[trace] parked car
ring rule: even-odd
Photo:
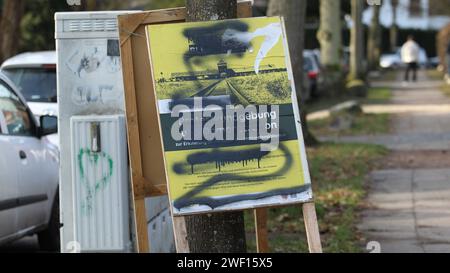
[[[400,55],[394,52],[394,53],[383,54],[380,58],[380,67],[384,69],[395,69],[401,67],[402,64],[403,66]]]
[[[429,58],[429,67],[432,68],[438,68],[440,64],[440,60],[439,57],[435,56],[437,57],[433,57]]]
[[[401,58],[401,48],[397,48],[395,52],[392,52],[387,54],[383,54],[380,59],[380,67],[384,69],[392,69],[403,68],[406,66],[403,62]],[[426,51],[422,48],[420,48],[419,57],[419,62],[418,62],[420,67],[428,67],[429,65],[428,59]]]
[[[314,51],[308,50],[304,50],[303,54],[304,60],[304,70],[306,71],[310,84],[309,88],[312,97],[317,97],[322,88],[324,81],[322,74],[320,63],[318,57]]]
[[[23,53],[6,60],[1,66],[0,69],[18,88],[20,92],[25,98],[31,110],[38,120],[40,116],[47,115],[58,116],[57,100],[56,65],[56,51],[44,51],[42,52],[33,52]],[[47,137],[55,145],[59,145],[57,134]]]
[[[320,49],[314,49],[313,51],[312,49],[313,56],[319,68],[319,73],[317,77],[318,83],[318,95],[324,91],[326,84],[326,77],[325,70],[321,61],[321,53]]]
[[[302,91],[302,95],[301,99],[304,101],[308,101],[311,100],[311,93],[310,80],[306,71],[304,69],[303,73],[302,86],[303,90]]]
[[[50,142],[45,136],[57,133],[57,118],[53,116],[43,115],[38,122],[23,98],[18,89],[4,74],[0,72],[0,172],[1,176],[0,183],[0,245],[28,235],[37,234],[40,246],[45,250],[57,250],[59,245],[59,218],[58,175],[59,161],[58,148]]]
[[[320,49],[312,49],[314,50],[310,50],[310,51],[315,59],[318,65],[322,68],[321,57],[321,53]],[[309,51],[308,49],[307,51]]]
[[[1,71],[8,76],[18,88],[27,101],[32,111],[36,116],[47,115],[57,115],[58,110],[57,105],[56,63],[56,51],[45,51],[43,52],[35,52],[23,53],[6,60],[1,66]]]

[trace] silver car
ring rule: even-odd
[[[17,87],[26,100],[29,107],[38,120],[40,116],[48,115],[53,116],[58,116],[57,96],[56,63],[56,51],[42,51],[40,52],[29,52],[20,54],[8,59],[1,65],[0,69]],[[55,145],[58,145],[58,134],[46,137]]]
[[[40,116],[40,123],[31,112],[25,100],[12,82],[0,72],[0,191],[0,245],[30,235],[37,234],[41,248],[45,250],[58,250],[59,244],[59,217],[58,178],[59,159],[58,148],[47,140],[46,136],[57,132],[57,118],[53,116]]]

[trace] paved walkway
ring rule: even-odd
[[[363,211],[360,228],[368,242],[373,241],[380,242],[382,253],[419,253],[428,252],[437,253],[441,252],[450,253],[450,169],[412,169],[408,170],[394,169],[374,172],[371,176],[371,189],[368,200],[372,207]]]
[[[355,142],[374,143],[384,145],[400,155],[411,155],[410,161],[426,162],[430,164],[413,164],[409,166],[395,165],[386,170],[376,171],[370,175],[369,207],[362,212],[362,221],[359,227],[368,242],[377,240],[381,245],[381,251],[385,253],[408,252],[443,252],[450,253],[450,167],[439,163],[439,156],[447,157],[450,150],[450,98],[446,97],[438,90],[439,82],[428,81],[424,73],[420,73],[419,83],[403,86],[400,80],[394,83],[379,83],[385,86],[387,84],[393,88],[394,94],[391,104],[383,106],[372,106],[372,112],[382,112],[395,113],[393,120],[393,135],[342,138],[333,140],[348,142]],[[430,154],[438,157],[431,159]]]
[[[348,143],[371,143],[385,146],[392,150],[450,150],[450,98],[446,97],[439,89],[441,82],[427,80],[425,73],[419,73],[419,82],[415,83],[410,83],[404,87],[400,79],[395,82],[383,82],[375,83],[374,86],[389,86],[393,88],[393,97],[390,104],[382,105],[369,105],[363,106],[364,112],[369,113],[387,113],[394,114],[393,123],[393,133],[388,135],[364,136],[340,137],[328,137],[320,138],[321,141],[332,141]],[[327,110],[310,115],[308,119],[313,119],[323,117],[328,115]]]

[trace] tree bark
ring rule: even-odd
[[[232,212],[204,215],[189,216],[185,217],[190,252],[195,253],[246,253],[246,245],[244,221],[244,216],[242,211],[237,212]],[[204,21],[236,18],[237,14],[237,0],[186,0],[187,16],[187,21],[191,22],[196,21]]]
[[[368,65],[370,70],[376,70],[379,68],[379,64],[381,53],[381,37],[380,14],[380,6],[376,4],[373,8],[373,15],[369,31],[369,35],[368,39],[367,50]]]
[[[81,10],[84,11],[93,11],[97,10],[97,1],[95,0],[84,0],[82,1]]]
[[[342,45],[341,20],[341,11],[340,13],[341,4],[340,0],[320,0],[320,27],[318,32],[317,37],[320,43],[321,49],[321,60],[322,64],[326,67],[339,67]]]
[[[447,55],[447,48],[450,42],[450,24],[449,24],[441,30],[436,36],[436,47],[438,58],[439,56],[440,66],[445,70],[443,71],[449,74],[450,68],[449,66],[448,68]]]
[[[186,0],[187,16],[187,21],[193,22],[196,21],[206,21],[228,19],[237,17],[237,1],[221,0]]]
[[[321,61],[323,68],[322,72],[325,76],[327,93],[330,95],[337,95],[342,88],[343,90],[343,77],[341,69],[342,41],[341,10],[341,0],[320,0],[320,27],[317,33],[317,39],[319,40],[321,49]]]
[[[24,9],[24,2],[21,0],[4,0],[3,3],[2,14],[0,22],[0,63],[10,57],[14,56],[18,52],[18,48],[20,37],[20,24]]]
[[[363,0],[351,0],[352,17],[353,25],[351,31],[351,44],[350,49],[351,53],[350,60],[350,71],[349,80],[364,80],[364,69],[363,65],[364,55],[363,49],[364,51],[364,32],[362,20]]]
[[[390,30],[390,47],[392,52],[395,52],[398,42],[398,35],[397,16],[397,12],[398,4],[399,4],[398,0],[391,0],[392,12],[392,19],[393,21]]]
[[[304,91],[302,82],[303,78],[303,54],[304,44],[305,22],[307,2],[306,0],[270,0],[267,12],[268,16],[283,16],[285,20],[286,29],[289,46],[290,55],[298,102],[302,123],[302,129],[306,145],[310,146],[318,144],[318,142],[308,129],[307,118],[306,120],[307,113],[304,106],[304,100],[302,99]]]

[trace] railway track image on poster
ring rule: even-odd
[[[206,22],[149,25],[146,30],[154,81],[154,89],[157,97],[166,166],[169,195],[174,216],[274,206],[308,202],[312,200],[312,191],[296,96],[283,20],[279,16]]]

